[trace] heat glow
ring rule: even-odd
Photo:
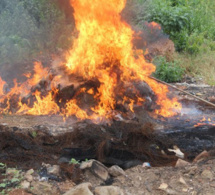
[[[19,84],[14,80],[14,86],[10,91],[5,94],[3,90],[5,82],[0,79],[0,103],[7,106],[0,107],[0,112],[19,113],[24,114],[39,115],[60,114],[66,117],[73,115],[80,119],[84,119],[99,120],[112,118],[115,113],[116,104],[120,102],[125,105],[132,112],[134,112],[134,105],[143,105],[145,100],[136,88],[132,87],[132,83],[142,81],[147,83],[157,97],[156,101],[157,107],[155,113],[165,117],[169,117],[174,115],[181,109],[181,105],[176,98],[170,99],[167,97],[168,87],[148,78],[156,69],[153,64],[146,62],[142,53],[144,52],[135,50],[132,44],[132,40],[134,36],[134,32],[128,24],[122,20],[120,14],[126,5],[126,0],[94,0],[93,2],[88,0],[69,0],[74,9],[74,16],[77,30],[79,31],[78,38],[74,41],[72,49],[66,55],[66,60],[64,67],[68,76],[81,78],[86,81],[95,79],[99,82],[99,86],[95,90],[94,88],[86,89],[80,88],[80,93],[86,93],[93,96],[97,103],[92,107],[86,109],[81,107],[78,99],[74,98],[66,102],[63,107],[59,107],[61,100],[57,103],[54,98],[59,92],[57,86],[59,81],[69,85],[60,73],[52,78],[47,68],[43,68],[41,63],[35,63],[33,74],[26,74],[27,80],[25,83]],[[32,93],[32,87],[38,85],[43,80],[49,80],[45,93],[35,89]],[[125,92],[129,85],[135,95],[131,97]],[[17,105],[15,111],[11,109],[14,98]],[[30,95],[33,96],[33,101],[27,98],[23,98]],[[151,24],[157,27],[156,23]]]
[[[214,121],[210,118],[206,119],[204,116],[203,119],[202,119],[195,125],[193,126],[196,127],[207,125],[215,126],[215,121]]]

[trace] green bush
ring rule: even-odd
[[[184,69],[182,68],[181,67],[177,61],[172,62],[168,62],[165,57],[157,57],[154,61],[154,63],[157,67],[156,72],[154,74],[155,77],[163,81],[168,82],[176,82],[181,80],[184,73]]]
[[[69,46],[67,44],[71,43],[71,35],[74,28],[74,24],[67,24],[67,22],[64,13],[58,8],[55,0],[1,0],[0,3],[0,56],[1,60],[0,65],[7,63],[21,62],[25,60],[32,59],[36,55],[40,53],[46,54],[47,53],[52,53],[56,52],[56,49],[60,47],[62,49]]]
[[[200,51],[201,45],[206,43],[208,39],[209,41],[215,41],[215,1],[211,0],[204,0],[206,1],[198,0],[153,0],[148,2],[149,6],[148,12],[146,16],[141,18],[143,20],[153,21],[157,22],[162,25],[163,31],[174,41],[177,51],[186,51],[191,54],[196,54]],[[146,1],[142,1],[141,4]]]

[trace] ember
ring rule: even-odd
[[[144,59],[143,51],[135,50],[132,44],[132,40],[135,34],[127,23],[121,19],[120,13],[125,8],[126,0],[115,0],[111,1],[99,0],[95,0],[93,4],[89,1],[85,0],[75,1],[71,0],[71,4],[75,10],[74,15],[77,29],[79,33],[78,37],[74,42],[73,47],[66,55],[66,61],[59,64],[51,69],[43,68],[40,62],[35,63],[34,70],[34,74],[25,73],[27,80],[23,83],[18,83],[14,80],[14,87],[8,89],[5,82],[0,79],[0,113],[26,114],[33,115],[48,115],[59,114],[67,118],[74,115],[79,119],[89,119],[95,122],[100,122],[103,120],[111,120],[115,116],[124,112],[128,112],[133,113],[136,106],[150,107],[148,102],[156,102],[156,106],[147,110],[152,110],[158,115],[169,117],[175,115],[176,111],[180,111],[181,105],[176,98],[170,99],[167,97],[168,87],[153,80],[149,76],[156,70],[155,66]],[[155,23],[149,23],[156,28],[161,28]],[[65,91],[67,95],[61,92]]]
[[[215,126],[215,121],[211,121],[213,120],[210,118],[206,119],[204,116],[202,120],[199,121],[201,122],[199,122],[195,125],[193,126],[195,127],[207,125]]]

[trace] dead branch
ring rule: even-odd
[[[203,102],[215,108],[215,104],[212,103],[206,100],[196,96],[190,93],[176,87],[163,81],[162,81],[151,76],[149,78],[153,79],[154,80],[170,87],[186,94],[190,96]]]

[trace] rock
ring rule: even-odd
[[[84,170],[82,169],[89,169],[91,172],[102,180],[105,181],[109,179],[110,178],[108,170],[108,168],[104,165],[98,161],[94,160],[89,160],[89,161],[81,163],[80,168],[80,169]]]
[[[168,184],[164,183],[162,183],[159,187],[158,189],[165,190],[168,188]]]
[[[204,179],[208,179],[212,180],[213,179],[213,175],[211,171],[208,170],[204,170],[201,175]]]
[[[33,171],[35,170],[31,169],[27,171],[26,174],[27,175],[31,175],[35,172]]]
[[[183,177],[180,177],[179,182],[185,185],[187,185]]]
[[[29,182],[32,182],[33,180],[33,176],[28,174],[25,174],[24,178]]]
[[[196,163],[203,160],[208,158],[210,155],[205,149],[203,152],[201,152],[198,156],[197,155],[193,161],[195,163]]]
[[[97,176],[104,181],[107,181],[110,177],[108,172],[108,168],[101,163],[97,161],[95,161],[92,163],[91,172]]]
[[[93,195],[93,194],[90,189],[92,188],[92,184],[90,183],[83,183],[71,189],[62,195]]]
[[[88,160],[90,161],[85,161],[80,164],[80,169],[84,170],[85,169],[93,167],[92,166],[93,161],[96,161],[94,160]]]
[[[197,96],[202,96],[204,95],[200,93],[196,93]]]
[[[104,182],[104,181],[90,171],[90,169],[85,169],[83,174],[84,182],[90,182],[93,186],[94,187],[102,185]]]
[[[190,163],[181,159],[177,159],[179,160],[177,161],[175,167],[184,167],[190,165]]]
[[[65,157],[61,157],[58,161],[58,163],[69,163],[70,161],[70,159]]]
[[[54,165],[52,166],[47,168],[48,174],[52,174],[56,176],[60,176],[60,166],[58,165]]]
[[[124,195],[123,191],[118,187],[116,186],[99,186],[101,187],[96,187],[95,190],[95,195]]]
[[[65,181],[58,183],[58,187],[62,193],[64,193],[68,191],[75,186],[75,183],[71,182],[73,181],[68,180],[66,181]]]
[[[21,185],[20,183],[22,189],[28,189],[30,186],[30,182],[29,182],[25,180],[22,182],[21,181]]]
[[[123,175],[125,175],[125,173],[123,169],[116,165],[113,166],[108,169],[110,175],[111,175],[115,177]]]
[[[30,192],[34,194],[41,195],[57,195],[59,194],[57,188],[53,186],[47,182],[32,182],[31,185],[32,188],[30,188]]]

